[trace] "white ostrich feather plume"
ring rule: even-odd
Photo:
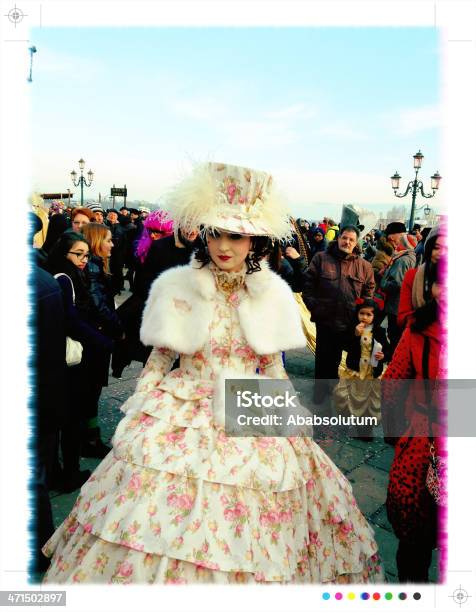
[[[210,163],[196,166],[192,174],[184,179],[164,197],[163,205],[170,214],[177,226],[187,232],[203,226],[208,229],[218,229],[251,235],[266,235],[279,239],[289,239],[292,233],[289,217],[289,212],[284,199],[276,190],[268,174],[249,169],[221,164]]]

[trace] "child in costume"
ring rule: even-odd
[[[280,352],[306,345],[298,310],[290,288],[263,261],[270,249],[270,238],[287,239],[292,235],[287,212],[273,189],[271,176],[263,172],[211,162],[199,168],[170,194],[167,206],[176,225],[185,231],[203,227],[203,241],[190,265],[167,270],[154,282],[145,308],[141,331],[141,341],[154,347],[133,394],[122,407],[125,414],[114,435],[113,448],[81,490],[73,510],[44,547],[45,554],[53,557],[45,582],[162,583],[289,583],[348,583],[383,582],[383,574],[372,530],[356,505],[349,482],[310,437],[227,437],[223,425],[223,407],[219,400],[226,371],[238,377],[259,374],[274,378],[287,378]],[[169,370],[179,353],[180,368]]]
[[[371,416],[377,418],[380,422],[381,414],[380,384],[377,380],[382,374],[384,361],[388,355],[389,345],[385,331],[379,324],[380,303],[372,298],[358,298],[356,302],[355,319],[347,333],[345,348],[347,355],[339,370],[340,379],[334,390],[334,401],[337,412],[346,416],[350,414],[359,417]],[[354,433],[366,440],[371,440],[372,425],[357,425]]]

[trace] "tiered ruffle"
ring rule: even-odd
[[[204,381],[185,381],[180,385],[169,375],[154,391],[134,394],[127,402],[127,414],[118,426],[114,439],[114,447],[84,486],[72,512],[44,547],[44,553],[54,558],[44,581],[53,583],[82,582],[160,583],[167,582],[299,582],[325,583],[382,582],[383,576],[372,531],[356,504],[349,483],[323,451],[310,438],[231,438],[214,424],[210,382]]]

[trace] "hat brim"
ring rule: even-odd
[[[230,233],[239,234],[246,236],[272,236],[272,232],[267,228],[257,225],[250,221],[241,220],[229,218],[230,219],[217,219],[211,222],[202,224],[207,229],[214,229]]]

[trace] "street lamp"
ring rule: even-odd
[[[397,171],[391,178],[392,188],[396,197],[403,198],[412,190],[412,201],[409,225],[409,231],[412,231],[414,223],[415,210],[415,203],[418,190],[424,198],[431,198],[435,196],[438,189],[441,177],[438,172],[431,176],[431,184],[432,194],[425,194],[422,181],[418,179],[418,172],[421,167],[424,157],[420,150],[413,156],[414,162],[415,178],[409,182],[404,193],[400,194],[397,194],[401,177]],[[427,216],[431,210],[427,205],[424,211]]]
[[[431,212],[432,209],[426,204],[420,207],[416,207],[415,210],[415,212],[421,211],[422,209],[425,216],[429,216]]]
[[[89,181],[84,177],[83,172],[85,165],[85,161],[81,158],[78,162],[81,174],[78,180],[76,181],[77,176],[77,172],[74,170],[70,173],[71,179],[74,185],[81,187],[81,208],[83,205],[83,191],[84,185],[87,187],[91,186],[94,178],[94,173],[90,169],[87,174]]]

